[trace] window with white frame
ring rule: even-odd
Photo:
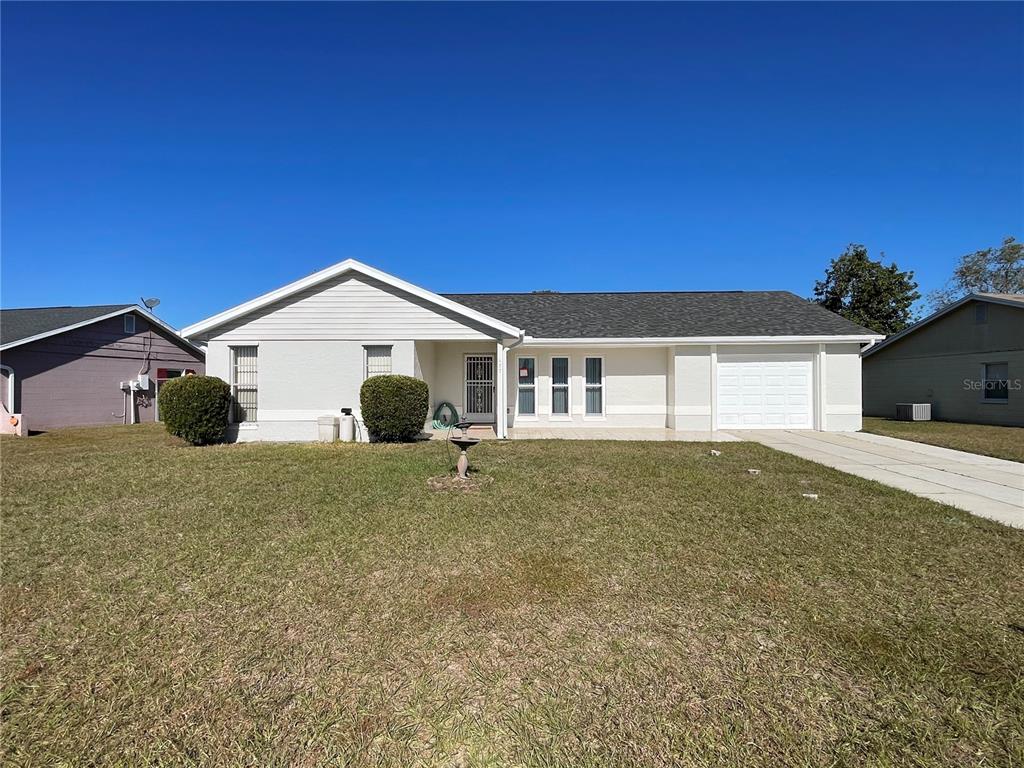
[[[585,416],[600,416],[604,414],[604,403],[603,390],[604,386],[603,357],[586,357],[585,362]]]
[[[364,347],[365,355],[365,373],[364,378],[392,373],[392,345],[372,345]]]
[[[254,346],[231,347],[231,393],[233,400],[232,422],[237,423],[255,422],[257,418],[258,390],[257,386],[258,376],[257,366],[258,360],[258,347]]]
[[[125,334],[134,334],[136,331],[135,315],[131,314],[127,314],[123,316],[123,329]]]
[[[551,357],[551,415],[568,415],[570,403],[569,386],[570,378],[569,357]]]
[[[518,387],[517,414],[525,416],[532,416],[536,414],[536,370],[534,357],[519,357],[518,362]]]
[[[1004,402],[1008,400],[1009,380],[1008,362],[1003,362],[983,364],[983,399],[987,401]]]

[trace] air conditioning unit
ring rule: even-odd
[[[931,421],[931,403],[896,403],[896,420],[907,421]]]

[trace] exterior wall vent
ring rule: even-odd
[[[905,421],[931,421],[931,403],[896,403],[896,420]]]

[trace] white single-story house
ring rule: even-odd
[[[673,292],[436,294],[354,260],[347,260],[183,329],[184,338],[207,347],[207,373],[229,381],[236,399],[232,437],[238,440],[316,440],[318,418],[352,408],[358,419],[360,385],[369,376],[386,372],[412,375],[429,383],[432,410],[447,400],[470,422],[492,425],[498,437],[507,437],[509,427],[657,427],[677,430],[774,429],[858,430],[861,426],[861,347],[882,337],[789,292]]]

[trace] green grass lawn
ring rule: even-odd
[[[471,452],[480,480],[471,491],[435,490],[427,481],[446,472],[443,445],[249,445],[189,448],[146,426],[76,430],[2,442],[2,746],[5,765],[467,765],[566,766],[1013,765],[1024,761],[1024,533],[751,443],[722,444],[717,459],[706,444],[561,441],[485,443]]]
[[[864,417],[862,431],[908,440],[1024,463],[1024,428],[936,421],[920,422],[908,422],[876,417]]]

